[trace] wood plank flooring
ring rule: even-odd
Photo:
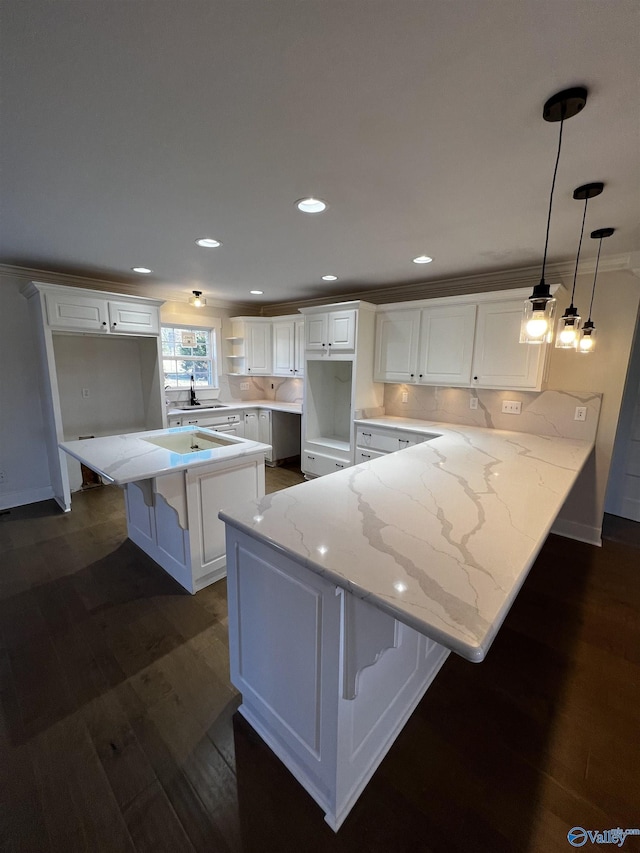
[[[236,712],[240,698],[228,679],[226,588],[222,581],[190,597],[126,538],[122,493],[106,486],[74,496],[72,513],[63,516],[52,502],[16,509],[0,518],[0,851],[135,851],[281,853],[444,851],[568,851],[567,831],[578,824],[589,830],[640,826],[640,551],[628,542],[606,541],[601,549],[550,536],[484,664],[474,666],[452,654],[337,835],[324,823],[322,812]],[[300,472],[291,466],[266,471],[270,491],[301,480]],[[640,851],[640,838],[628,838],[623,849]]]

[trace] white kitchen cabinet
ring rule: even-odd
[[[523,303],[530,291],[495,292],[442,298],[379,308],[377,317],[374,362],[374,379],[383,382],[506,389],[513,388],[541,390],[549,345],[527,346],[519,344],[519,332]]]
[[[50,329],[83,332],[91,332],[104,334],[159,335],[160,324],[158,302],[154,304],[134,298],[114,300],[102,295],[73,288],[61,287],[55,290],[44,291],[47,321]]]
[[[245,411],[244,418],[245,438],[255,441],[259,441],[259,435],[258,410],[252,410],[250,411]]]
[[[420,348],[418,362],[417,378],[420,383],[428,384],[468,385],[471,377],[476,309],[473,303],[422,309],[421,314]]]
[[[302,470],[307,477],[316,477],[355,464],[355,436],[353,422],[357,412],[381,409],[384,387],[373,381],[373,351],[376,306],[365,302],[355,301],[334,305],[303,308],[307,348],[317,339],[325,347],[306,349],[303,418]],[[322,335],[332,329],[333,343]]]
[[[307,351],[315,351],[330,354],[334,352],[350,352],[355,350],[356,330],[356,309],[343,309],[305,315],[305,342]]]
[[[487,388],[521,388],[540,390],[544,376],[545,361],[549,345],[525,345],[518,343],[522,313],[522,299],[483,303],[478,306],[476,332],[472,372],[472,385]]]
[[[476,306],[472,304],[421,308],[388,309],[377,315],[374,378],[378,381],[427,384],[469,385],[471,376]]]
[[[274,319],[272,328],[273,352],[272,375],[293,378],[300,378],[304,376],[304,319],[292,317]]]
[[[421,443],[431,437],[436,436],[424,435],[399,429],[357,425],[356,434],[356,444],[359,449],[382,455],[400,450]]]
[[[233,362],[229,372],[250,375],[272,375],[272,323],[271,319],[237,317],[232,319],[233,334],[226,340],[234,351],[226,355],[228,359]]]
[[[258,441],[271,446],[271,450],[265,454],[265,462],[270,463],[274,461],[273,451],[271,411],[267,410],[259,410],[258,415]]]

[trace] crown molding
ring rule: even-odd
[[[364,300],[376,304],[380,304],[436,298],[458,295],[531,287],[540,282],[540,265],[480,273],[464,276],[438,279],[403,285],[390,285],[373,289],[333,293],[317,298],[276,303],[263,306],[262,316],[276,316],[282,314],[294,314],[304,307],[320,306],[332,303],[355,300]],[[545,274],[546,281],[556,281],[573,277],[576,262],[547,263]],[[598,272],[630,269],[633,256],[629,253],[601,258]],[[593,273],[596,259],[589,259],[579,264],[578,274]],[[636,254],[637,267],[640,267],[640,253]]]
[[[9,277],[27,282],[34,280],[39,282],[133,296],[141,298],[152,298],[174,303],[189,304],[184,292],[176,292],[164,293],[151,281],[135,283],[106,279],[101,279],[58,272],[36,268],[0,264],[0,278]],[[256,305],[251,303],[234,302],[223,300],[218,300],[207,296],[207,308],[215,307],[236,312],[240,311],[249,313],[256,311]]]

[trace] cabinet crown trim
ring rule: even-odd
[[[165,300],[120,293],[61,285],[35,281],[31,281],[21,287],[20,291],[26,298],[30,298],[36,294],[48,292],[55,293],[64,293],[78,295],[83,295],[89,297],[98,297],[106,300],[113,299],[120,301],[129,302],[133,304],[145,304],[159,307],[164,304]]]
[[[514,301],[518,299],[525,300],[531,295],[531,287],[513,289],[448,296],[429,299],[423,299],[381,304],[376,307],[378,312],[394,310],[453,305],[470,304],[479,304],[493,302]],[[562,284],[558,283],[550,285],[550,291],[554,296],[559,289],[566,290]]]
[[[334,303],[316,306],[311,306],[298,309],[303,314],[315,314],[349,310],[369,310],[374,312],[378,310],[378,306],[361,300],[355,300],[346,302]]]

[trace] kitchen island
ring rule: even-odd
[[[327,814],[326,821],[336,831],[451,651],[477,663],[483,660],[567,496],[593,448],[593,442],[422,421],[413,428],[429,437],[425,442],[221,513],[226,524],[230,644],[232,681],[244,696],[240,711]],[[382,426],[393,427],[393,418],[381,418]]]
[[[166,429],[63,442],[58,446],[109,482],[124,488],[128,536],[189,592],[193,593],[226,575],[224,525],[218,519],[218,511],[225,506],[262,497],[265,491],[264,459],[269,445],[221,434],[209,429],[185,426]]]

